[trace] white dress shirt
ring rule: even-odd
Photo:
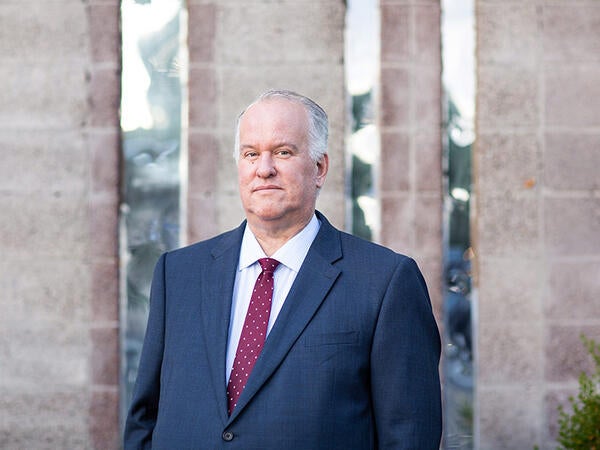
[[[249,226],[246,226],[242,240],[238,268],[234,285],[226,361],[226,375],[225,382],[228,382],[233,365],[241,332],[256,280],[261,272],[261,268],[258,259],[267,257],[256,239]],[[280,262],[274,273],[274,287],[271,310],[267,331],[267,337],[271,330],[312,243],[321,227],[319,221],[314,214],[308,225],[288,241],[270,257]]]

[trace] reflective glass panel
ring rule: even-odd
[[[184,173],[179,168],[185,167],[186,83],[185,11],[181,0],[122,0],[121,5],[122,31],[122,87],[121,110],[122,152],[122,195],[120,229],[121,289],[121,412],[123,418],[129,404],[136,375],[147,319],[150,287],[154,265],[162,252],[180,246],[182,207],[185,203],[181,202]]]
[[[379,134],[376,126],[375,113],[375,104],[379,64],[379,2],[375,0],[347,0],[345,53],[346,82],[350,120],[347,141],[347,166],[351,172],[347,178],[349,182],[348,191],[347,222],[352,233],[363,238],[377,240],[379,233],[379,209],[375,190],[376,184],[375,180],[379,155]]]
[[[442,46],[444,105],[444,220],[444,293],[443,300],[444,322],[444,353],[443,358],[444,384],[444,449],[473,449],[473,324],[473,292],[471,286],[470,208],[472,195],[471,180],[471,156],[474,139],[475,83],[474,48],[475,44],[473,0],[442,0]]]

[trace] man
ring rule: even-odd
[[[152,289],[150,315],[135,391],[125,430],[125,448],[305,450],[330,449],[438,449],[441,431],[440,386],[438,372],[440,342],[425,283],[414,260],[336,230],[314,207],[328,170],[326,113],[313,101],[290,91],[269,91],[248,107],[238,118],[235,155],[237,160],[239,191],[247,219],[240,227],[212,239],[162,255],[156,266]]]

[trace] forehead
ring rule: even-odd
[[[240,137],[251,135],[275,135],[285,134],[306,135],[308,128],[308,115],[306,110],[302,104],[283,98],[275,98],[263,100],[249,107],[240,119]]]

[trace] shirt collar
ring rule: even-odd
[[[298,233],[290,239],[279,249],[271,256],[282,264],[296,272],[299,271],[308,251],[320,228],[320,222],[314,214],[308,224]],[[238,270],[242,270],[254,264],[261,258],[267,257],[248,225],[246,225],[241,245]]]

